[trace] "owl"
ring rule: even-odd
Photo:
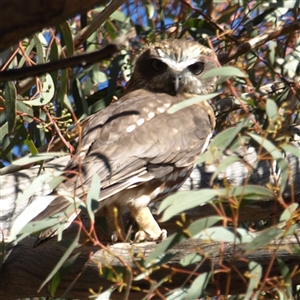
[[[188,106],[173,113],[168,113],[171,107],[184,101],[213,91],[215,87],[216,77],[202,78],[206,72],[218,66],[214,53],[208,48],[195,41],[175,39],[156,42],[146,47],[137,59],[133,73],[122,97],[117,102],[91,116],[83,130],[80,146],[65,168],[67,179],[56,190],[57,198],[35,219],[43,219],[65,210],[69,223],[75,218],[77,213],[73,203],[63,195],[63,190],[67,189],[73,194],[83,199],[88,191],[94,174],[98,174],[100,179],[99,185],[100,195],[98,202],[98,210],[104,212],[107,222],[108,230],[114,242],[124,236],[123,213],[128,210],[140,228],[135,235],[135,241],[145,240],[152,241],[163,240],[167,234],[158,224],[151,214],[148,205],[152,202],[160,200],[177,191],[191,173],[195,162],[206,148],[215,126],[214,112],[210,105],[205,101]],[[40,234],[38,242],[55,234],[55,229],[51,228]]]

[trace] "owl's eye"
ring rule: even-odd
[[[167,65],[161,61],[157,59],[153,59],[152,61],[152,65],[153,69],[157,72],[161,72],[160,73],[165,71],[167,69]]]
[[[202,62],[198,62],[193,64],[189,66],[188,65],[188,69],[195,75],[200,75],[204,70],[204,63]]]

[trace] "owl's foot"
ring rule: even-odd
[[[143,241],[155,241],[160,242],[166,239],[167,237],[167,231],[164,229],[162,229],[159,235],[151,234],[148,233],[150,232],[146,232],[142,230],[139,231],[135,234],[134,243],[137,243]]]
[[[130,211],[132,215],[138,224],[138,225],[140,229],[135,235],[134,242],[145,241],[143,240],[152,241],[160,241],[164,240],[167,236],[167,232],[165,229],[161,229],[151,213],[148,207],[137,208],[137,209],[133,207],[129,207]]]

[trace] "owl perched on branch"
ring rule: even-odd
[[[148,207],[149,203],[160,200],[177,191],[192,171],[194,163],[207,146],[215,125],[214,112],[210,105],[205,101],[186,107],[172,114],[167,110],[174,105],[196,96],[206,94],[214,90],[216,78],[212,77],[204,79],[202,77],[207,71],[217,67],[216,57],[211,50],[194,41],[182,40],[165,40],[146,47],[137,60],[133,74],[121,99],[92,116],[83,130],[81,142],[77,152],[67,165],[68,179],[55,190],[57,197],[36,219],[42,219],[68,209],[69,222],[76,218],[74,203],[62,196],[63,187],[83,199],[90,186],[92,178],[95,173],[100,176],[99,189],[101,187],[98,209],[105,212],[109,231],[114,241],[124,235],[121,214],[128,209],[140,228],[134,240],[163,240],[166,236],[166,231],[161,229],[153,217]],[[41,234],[39,241],[55,234],[55,229],[49,229]],[[116,230],[116,208],[118,209],[117,222],[120,230]]]

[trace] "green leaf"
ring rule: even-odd
[[[72,33],[71,28],[69,22],[66,21],[59,25],[59,26],[63,39],[64,42],[66,46],[67,52],[67,56],[70,57],[74,55],[74,47]]]
[[[293,299],[293,295],[292,288],[293,285],[292,280],[290,274],[291,273],[288,267],[282,259],[277,258],[278,263],[278,267],[283,278],[285,282],[285,285],[287,293],[288,299]]]
[[[94,222],[94,212],[98,210],[99,204],[100,193],[101,181],[99,175],[96,173],[95,173],[92,178],[91,185],[87,195],[86,201],[86,207],[89,217],[92,222]]]
[[[112,287],[103,292],[95,296],[89,296],[89,299],[104,300],[111,299],[110,295],[111,295],[114,290],[117,288],[114,287]]]
[[[34,34],[33,37],[35,44],[37,56],[37,64],[43,64],[44,62],[44,55],[43,46],[38,36],[39,35]]]
[[[241,196],[243,199],[254,200],[269,200],[274,198],[274,196],[273,192],[266,188],[262,186],[256,185],[245,185],[247,186],[242,186],[234,187],[230,189],[220,189],[219,192],[220,196],[229,197],[233,197],[233,196],[237,197]]]
[[[78,230],[78,232],[76,236],[70,246],[65,252],[64,254],[51,272],[48,276],[39,287],[38,292],[40,292],[40,291],[49,280],[59,271],[62,266],[67,260],[68,258],[71,254],[80,244],[78,243],[81,230]]]
[[[31,55],[30,54],[33,49],[35,45],[35,42],[33,38],[32,38],[26,48],[25,53],[27,55],[23,55],[19,62],[18,67],[18,68],[22,68],[24,64],[27,60],[27,57]]]
[[[8,122],[5,122],[0,128],[0,140],[3,141],[5,136],[8,134]],[[3,147],[3,144],[2,145]]]
[[[11,240],[15,240],[17,236],[20,232],[24,233],[25,232],[23,228],[34,218],[48,206],[57,196],[55,195],[50,195],[46,196],[43,196],[41,200],[39,201],[35,201],[29,204],[25,209],[15,220],[12,226],[10,233],[10,238]],[[29,233],[35,232],[35,230],[30,232]]]
[[[280,150],[271,142],[264,137],[251,133],[247,133],[248,135],[260,145],[265,148],[274,159],[280,159],[282,158],[282,154]]]
[[[27,101],[23,101],[23,103],[33,106],[42,106],[47,104],[51,101],[53,97],[55,92],[54,83],[50,74],[47,73],[45,76],[43,76],[41,81],[43,85],[43,88],[39,97],[32,100]]]
[[[222,160],[222,161],[218,166],[211,178],[211,182],[215,181],[214,180],[218,175],[229,167],[230,167],[235,163],[240,162],[238,163],[242,163],[242,160],[237,156],[229,156]]]
[[[156,264],[161,260],[159,259],[164,258],[166,251],[170,249],[177,244],[185,240],[186,240],[186,236],[181,232],[177,232],[179,233],[173,234],[156,247],[148,256],[145,260],[143,265],[147,268],[154,264]]]
[[[279,237],[283,234],[282,230],[274,227],[272,227],[267,229],[260,234],[251,242],[245,247],[245,252],[254,251],[261,247],[265,246],[274,239]]]
[[[286,159],[282,158],[283,159],[277,159],[277,161],[278,167],[280,171],[278,175],[280,176],[280,193],[282,194],[284,191],[288,180],[289,174],[289,167],[288,163]]]
[[[190,300],[199,299],[200,296],[202,296],[208,283],[212,273],[210,272],[206,272],[201,274],[193,280],[193,282],[189,288],[181,288],[175,289],[169,293],[168,294],[166,299],[169,300],[184,300],[188,299]]]
[[[252,232],[245,230],[247,229],[239,228],[235,229],[230,227],[227,228],[222,226],[214,226],[216,227],[211,227],[204,230],[193,236],[193,238],[211,241],[221,241],[230,243],[241,244],[248,243],[252,241],[256,236],[256,234]]]
[[[277,117],[278,113],[278,109],[276,104],[274,100],[270,99],[267,99],[266,107],[266,111],[269,118],[270,119],[272,120]]]
[[[245,118],[235,127],[230,128],[226,129],[220,133],[215,137],[213,139],[209,146],[208,151],[197,160],[196,163],[201,163],[205,161],[207,163],[212,163],[222,155],[224,150],[226,150],[234,141],[243,128],[247,127],[249,123],[249,118]]]
[[[67,260],[66,261],[53,277],[50,283],[49,284],[49,290],[52,297],[54,297],[55,292],[59,284],[64,276],[70,269],[74,263],[81,253],[82,252],[79,252],[75,254]]]
[[[167,111],[170,114],[172,114],[182,109],[200,102],[210,99],[219,95],[219,93],[210,93],[212,94],[203,95],[192,98],[181,102],[170,107]]]
[[[7,118],[8,122],[8,130],[10,133],[14,130],[16,122],[16,110],[17,94],[15,86],[12,81],[9,81],[5,83],[3,94],[3,95],[5,99],[6,109]]]
[[[186,231],[188,231],[190,235],[194,238],[198,238],[197,237],[202,231],[207,229],[214,225],[216,223],[223,220],[223,217],[217,216],[211,216],[209,217],[203,218],[196,221],[189,225]]]
[[[33,180],[29,187],[25,189],[23,193],[19,196],[15,202],[18,205],[23,205],[23,204],[28,202],[31,196],[32,196],[38,191],[39,191],[42,186],[58,176],[59,176],[64,172],[58,171],[54,171],[52,172],[46,172],[40,175],[33,179]]]
[[[289,205],[283,212],[280,217],[280,222],[285,222],[289,220],[294,212],[296,211],[299,205],[298,203],[292,203],[294,204]]]
[[[284,151],[289,153],[300,159],[300,149],[292,145],[290,145],[284,144],[286,145],[281,145],[281,147]]]
[[[17,96],[17,110],[18,110],[23,113],[23,115],[22,117],[24,121],[29,123],[32,122],[33,118],[33,109],[29,106],[23,103],[23,98],[19,96]]]
[[[235,67],[229,66],[224,66],[226,67],[215,68],[206,72],[201,78],[203,79],[216,76],[221,76],[230,77],[234,76],[241,77],[248,77],[248,75],[243,72],[239,69]]]
[[[162,217],[160,221],[163,222],[169,219],[175,215],[185,210],[192,208],[196,206],[205,204],[213,199],[218,195],[219,195],[218,191],[211,189],[205,189],[198,191],[185,191],[179,192],[166,198],[161,204],[159,208],[158,213],[164,212]]]
[[[13,163],[11,164],[17,165],[24,166],[41,161],[51,159],[57,156],[63,156],[68,155],[68,153],[62,152],[49,152],[47,153],[40,153],[35,155],[31,155],[27,157],[24,157],[20,159],[13,161]]]
[[[259,283],[262,276],[262,266],[256,262],[252,261],[250,261],[249,264],[249,273],[250,271],[249,279],[250,277],[249,281],[246,294],[244,298],[245,300],[252,299],[251,297],[253,293],[254,289],[256,289],[257,288]]]
[[[203,257],[199,253],[195,252],[196,253],[191,253],[184,257],[180,260],[180,264],[183,266],[186,266],[197,263],[198,262],[202,261]]]
[[[193,280],[193,282],[187,291],[187,297],[184,299],[197,299],[203,295],[206,287],[212,274],[211,272],[206,272],[201,274]]]

